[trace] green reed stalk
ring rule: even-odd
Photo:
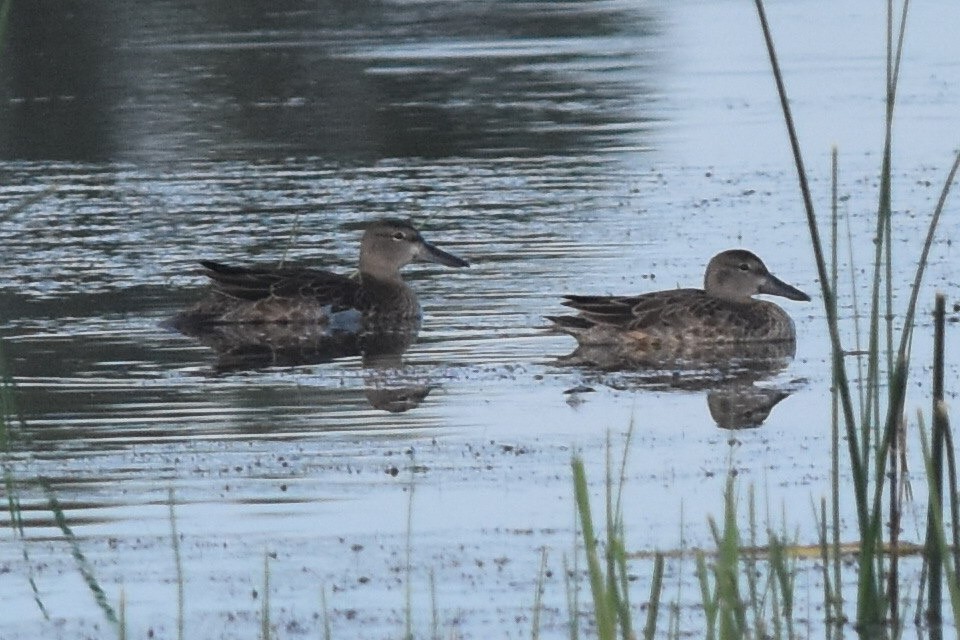
[[[749,547],[756,550],[759,546],[758,529],[756,507],[756,498],[753,484],[747,488],[747,500]],[[758,583],[757,578],[758,572],[756,566],[756,554],[751,553],[745,556],[744,560],[747,577],[749,601],[752,603],[757,603],[761,600],[758,591]],[[732,471],[733,465],[731,460],[731,469]],[[769,503],[768,506],[767,504],[769,514]]]
[[[946,543],[946,537],[944,533],[944,527],[941,517],[941,522],[939,526],[941,545],[940,553],[943,558],[944,567],[954,620],[960,619],[960,573],[956,569],[956,565],[951,563]],[[945,402],[940,402],[935,408],[933,417],[935,426],[939,422],[941,431],[947,435],[951,432],[947,408]],[[956,475],[951,477],[950,493],[957,494]],[[955,541],[958,532],[954,529],[953,533]],[[953,553],[958,554],[956,545],[953,549]],[[953,513],[954,521],[957,513]],[[938,497],[942,504],[942,499]]]
[[[836,367],[831,369],[831,469],[833,576],[835,588],[835,601],[829,595],[829,581],[824,579],[826,601],[825,616],[829,623],[831,616],[831,603],[834,610],[832,617],[836,620],[842,620],[843,598],[841,586],[842,576],[840,546],[840,445],[838,377]],[[831,245],[832,249],[831,282],[834,291],[838,290],[839,279],[838,240],[839,206],[839,180],[838,149],[834,145],[831,155]],[[859,380],[862,381],[862,369],[858,366],[861,360],[860,349],[859,319],[856,315],[854,319]],[[847,227],[849,262],[854,265],[853,257],[850,222],[847,216]],[[860,392],[860,410],[862,415],[864,408],[863,387],[862,383],[857,385]],[[854,310],[857,314],[856,281],[852,285]],[[833,315],[839,317],[838,302],[835,297],[832,302],[834,308]],[[824,560],[825,578],[829,575],[827,568],[829,561],[825,555]],[[825,505],[822,525],[826,528]],[[826,552],[826,531],[824,531],[824,552]],[[856,278],[856,269],[851,269],[852,278]]]
[[[178,640],[184,640],[184,608],[184,577],[180,545],[175,509],[175,500],[173,487],[168,490],[168,497],[169,517],[171,529],[171,543],[173,552],[177,586],[177,636]]]
[[[105,592],[97,580],[91,564],[83,553],[78,540],[67,522],[66,516],[56,497],[52,487],[45,479],[41,479],[41,484],[46,494],[49,507],[54,517],[55,522],[60,529],[69,544],[78,569],[83,579],[105,617],[110,623],[117,625],[119,621],[116,613],[109,603]]]
[[[720,640],[730,640],[743,638],[748,633],[746,604],[741,596],[739,581],[739,568],[741,556],[740,534],[736,519],[736,506],[731,506],[725,514],[723,535],[719,549],[718,574],[718,584],[721,606],[721,627]]]
[[[795,594],[795,568],[785,553],[783,540],[771,531],[768,544],[769,552],[769,571],[773,578],[773,583],[779,592],[773,599],[774,606],[781,608],[780,615],[774,614],[773,619],[778,625],[782,615],[782,623],[786,628],[786,637],[791,640],[795,637],[793,621]],[[778,632],[777,637],[783,637]]]
[[[615,596],[615,600],[618,624],[621,632],[622,640],[633,640],[635,636],[629,602],[629,577],[623,531],[621,527],[612,533],[608,532],[608,553],[614,557],[615,573],[610,583],[620,582],[613,585],[611,591]]]
[[[285,245],[278,265],[279,268],[284,267],[289,250],[293,247],[299,234],[302,216],[299,210],[295,212],[293,227]]]
[[[843,413],[854,488],[855,505],[862,542],[859,567],[858,608],[858,621],[869,626],[880,625],[883,619],[882,606],[874,571],[875,545],[867,499],[868,467],[860,443],[865,437],[858,433],[843,356],[844,352],[840,338],[835,294],[830,284],[811,195],[797,135],[776,53],[762,0],[755,0],[757,10],[773,73],[793,155],[822,291],[825,311],[832,348],[832,364]],[[875,341],[876,331],[871,329],[871,340]]]
[[[705,632],[705,636],[706,640],[716,640],[717,635],[716,630],[716,623],[719,612],[719,594],[711,589],[709,579],[709,571],[704,552],[699,549],[695,551],[696,572],[701,594],[701,601],[704,612],[705,622],[706,627]]]
[[[580,556],[579,547],[577,541],[581,531],[578,514],[578,505],[574,501],[573,518],[574,544],[573,553],[573,564],[571,569],[565,555],[563,561],[565,585],[569,615],[568,631],[570,640],[578,640],[580,627],[580,600],[579,581],[580,569],[579,560]]]
[[[27,545],[18,485],[10,460],[11,450],[15,435],[14,429],[17,424],[22,430],[25,426],[25,421],[18,409],[15,397],[15,384],[7,369],[2,340],[0,340],[0,467],[2,467],[3,483],[12,532],[21,545],[21,554],[27,569],[27,579],[31,589],[34,601],[44,619],[49,621],[50,617],[44,604],[36,581],[34,565],[31,561]]]
[[[710,524],[718,549],[717,557],[714,567],[714,572],[719,623],[719,640],[732,640],[742,638],[747,633],[746,606],[740,595],[739,580],[740,548],[740,535],[736,515],[736,502],[734,492],[733,474],[728,474],[724,498],[724,524],[722,532],[718,531],[716,524],[711,518]]]
[[[322,618],[323,630],[323,636],[324,640],[332,640],[332,635],[331,624],[327,600],[325,587],[321,585],[321,590],[320,594]]]
[[[405,623],[404,640],[413,640],[414,636],[412,629],[413,625],[412,602],[412,549],[413,545],[412,532],[412,523],[414,488],[414,472],[412,469],[409,485],[406,531],[405,558],[405,575],[404,612]]]
[[[724,492],[724,509],[722,526],[712,517],[707,520],[717,549],[712,566],[708,565],[706,553],[701,550],[695,551],[696,573],[699,584],[704,620],[703,636],[708,640],[741,640],[746,638],[793,639],[798,636],[794,626],[796,594],[796,561],[788,551],[796,542],[786,543],[786,533],[775,534],[769,515],[765,541],[761,544],[757,538],[754,491],[750,491],[750,530],[744,533],[739,526],[734,474],[729,473]],[[822,508],[823,518],[817,521],[821,533],[821,553],[827,557],[826,504]],[[832,608],[828,564],[824,563],[826,581],[825,606],[828,611]],[[745,536],[749,536],[749,546],[744,546]],[[757,562],[765,553],[766,563]],[[825,622],[832,630],[832,620]]]
[[[607,448],[606,497],[606,515],[605,562],[601,563],[590,507],[583,460],[575,456],[572,463],[575,497],[584,544],[593,599],[598,638],[602,640],[614,640],[619,629],[622,640],[628,640],[635,637],[629,605],[629,582],[622,516],[622,490],[625,479],[626,446],[615,495],[610,461],[611,449],[608,436]]]
[[[831,561],[835,563],[839,561],[839,555],[835,546],[832,550],[828,541],[827,516],[827,507],[825,498],[820,500],[819,518],[816,511],[814,511],[814,516],[817,527],[820,552],[823,587],[823,598],[824,624],[826,631],[826,636],[828,640],[833,637],[835,624],[842,614],[842,607],[838,607],[834,593],[840,591],[840,585],[831,574]]]
[[[920,288],[937,227],[960,164],[960,153],[958,153],[949,171],[930,221],[919,259],[903,324],[895,365],[891,368],[890,381],[891,391],[895,383],[905,385],[916,309]],[[885,465],[883,459],[890,447],[891,439],[895,437],[896,427],[903,413],[905,394],[904,389],[891,392],[883,440],[878,449],[878,469],[883,469]],[[896,92],[896,82],[898,78],[904,38],[906,17],[909,0],[905,0],[900,22],[900,27],[895,60],[888,85],[887,130],[890,128]],[[878,483],[873,500],[876,506],[883,489],[882,483]],[[873,516],[876,521],[883,517],[879,509],[875,506]],[[885,145],[885,159],[889,154],[889,134],[887,134],[887,141]],[[884,166],[885,173],[889,173],[890,169],[888,159]],[[896,371],[901,365],[905,370],[901,372]],[[889,184],[887,184],[887,197],[889,197]]]
[[[627,461],[635,423],[633,416],[631,416],[623,448],[616,488],[615,496],[613,496],[613,484],[609,476],[609,460],[611,448],[609,433],[607,437],[608,479],[606,486],[607,520],[608,585],[611,593],[616,596],[617,616],[623,639],[630,640],[633,633],[633,623],[629,603],[629,577],[626,560],[625,537],[622,506],[623,490],[626,480]]]
[[[901,522],[900,483],[899,463],[901,458],[898,454],[900,437],[895,433],[890,442],[889,469],[888,476],[889,483],[888,502],[889,567],[886,573],[887,588],[886,593],[886,599],[888,603],[890,624],[897,630],[900,626],[899,598],[900,594],[899,583],[900,579],[899,572],[899,535]],[[881,552],[878,556],[878,575],[884,576],[882,562],[885,554]],[[880,542],[882,546],[882,536]]]
[[[270,640],[271,636],[270,625],[271,627],[270,610],[270,579],[269,552],[264,551],[263,578],[260,625],[260,640]]]
[[[760,625],[763,618],[763,609],[765,605],[765,595],[761,595],[759,587],[759,580],[760,572],[757,566],[757,554],[751,553],[745,555],[743,559],[744,566],[743,571],[746,577],[748,593],[747,601],[750,605],[753,618]],[[748,489],[748,517],[749,547],[754,550],[759,548],[760,544],[758,534],[758,528],[754,488],[752,484]],[[757,628],[758,635],[763,635],[763,628]]]
[[[564,577],[564,581],[567,599],[568,614],[569,618],[568,625],[568,631],[570,640],[578,640],[580,623],[579,618],[579,571],[577,565],[577,560],[575,555],[574,566],[572,570],[565,556],[563,561]],[[575,530],[575,539],[577,534]]]
[[[127,636],[126,607],[126,602],[125,589],[121,586],[119,597],[119,619],[117,624],[118,640],[126,640]]]
[[[674,640],[679,639],[680,635],[680,602],[682,602],[684,581],[682,571],[676,571],[676,577],[677,577],[674,600],[670,603],[670,614],[668,620],[668,626],[667,635],[669,639]],[[680,536],[680,547],[677,559],[677,565],[683,567],[686,559],[686,539],[684,534],[685,528],[685,512],[683,500],[681,500],[680,507],[680,520],[679,524]]]
[[[662,593],[662,588],[664,564],[664,556],[660,553],[656,553],[654,559],[654,566],[646,622],[644,628],[644,640],[653,640],[656,635],[658,613],[660,606],[660,601]]]
[[[960,576],[960,495],[958,495],[958,479],[952,430],[948,421],[944,428],[945,444],[948,466],[948,475],[950,492],[952,547],[954,572]]]
[[[938,548],[938,555],[942,562],[942,568],[945,574],[953,613],[955,621],[960,619],[960,576],[955,572],[951,563],[946,560],[949,556],[942,513],[932,507],[929,512],[933,514],[935,543]],[[918,420],[921,443],[927,475],[931,478],[934,473],[930,445],[924,423],[922,414],[918,414]],[[935,409],[934,419],[948,423],[948,418],[945,403],[940,402]],[[936,492],[936,486],[931,481],[928,485],[930,494],[928,499],[930,506],[941,503],[941,498]],[[940,624],[934,624],[931,628],[931,637],[935,634],[939,636]]]
[[[796,131],[776,53],[762,0],[755,0],[762,31],[770,60],[781,106],[787,128],[803,200],[824,302],[824,306],[832,348],[832,365],[834,369],[845,423],[853,477],[858,522],[862,531],[867,530],[868,520],[866,476],[863,469],[864,465],[857,443],[856,423],[845,368],[843,364],[843,350],[839,332],[834,291],[830,285],[812,199]]]
[[[893,334],[892,217],[892,126],[896,101],[896,94],[906,15],[906,1],[900,32],[901,36],[897,48],[896,63],[893,59],[893,0],[888,0],[886,27],[886,105],[884,123],[884,141],[880,177],[877,219],[878,228],[871,319],[871,340],[869,361],[872,365],[873,377],[868,376],[868,384],[873,387],[875,416],[880,417],[881,395],[877,365],[879,346],[876,322],[880,313],[879,286],[881,279],[886,283],[885,295],[886,310],[885,317],[888,385],[892,385],[895,374],[893,359]],[[887,445],[892,449],[890,481],[889,526],[890,540],[893,550],[887,585],[887,602],[890,609],[890,617],[895,627],[899,624],[898,611],[897,566],[896,542],[899,528],[897,502],[896,449],[897,438],[893,437],[881,445],[876,452],[877,463],[875,487],[882,489],[884,465],[878,462],[886,457]],[[884,553],[876,553],[876,575],[884,576]],[[871,420],[865,413],[863,425],[864,435],[871,434]],[[898,412],[894,423],[889,420],[894,415],[890,411],[887,423],[896,431],[902,413]],[[877,548],[882,548],[883,532],[875,530]],[[869,457],[869,445],[866,438],[862,446],[865,459]],[[875,503],[874,518],[880,513],[880,505]],[[881,264],[884,271],[881,277]]]
[[[894,436],[902,415],[904,407],[906,382],[914,322],[920,288],[937,227],[951,189],[960,166],[960,152],[958,152],[949,171],[931,219],[921,252],[905,316],[896,362],[891,379],[890,399],[886,425],[881,445],[878,449],[878,459],[877,466],[880,470],[885,467],[885,456],[890,447],[890,441]],[[875,490],[874,504],[879,502],[883,487],[879,483]],[[879,519],[882,515],[875,505],[874,518]]]
[[[876,233],[875,265],[872,286],[867,372],[867,401],[861,414],[860,429],[856,429],[837,324],[837,312],[832,281],[828,281],[808,184],[797,137],[762,0],[755,0],[793,153],[821,284],[833,351],[835,378],[846,429],[861,542],[859,561],[857,620],[861,632],[876,633],[882,627],[890,601],[878,579],[884,572],[881,498],[884,490],[887,461],[900,425],[903,411],[913,325],[917,298],[933,238],[945,200],[954,179],[960,156],[954,162],[930,223],[915,275],[914,285],[903,323],[899,346],[894,357],[893,341],[891,219],[892,125],[909,3],[903,5],[896,46],[893,41],[893,16],[892,1],[888,1],[887,40],[887,68],[885,132]],[[886,281],[887,389],[887,409],[885,418],[880,422],[880,379],[879,375],[881,286]],[[868,503],[868,485],[873,484],[873,499]],[[875,458],[870,465],[871,452]]]
[[[882,536],[881,529],[884,516],[882,511],[881,502],[884,489],[882,474],[886,466],[886,457],[893,447],[893,442],[901,423],[904,410],[913,327],[919,293],[929,254],[935,236],[935,232],[960,165],[960,152],[955,157],[939,197],[937,205],[930,220],[918,263],[906,311],[894,368],[891,376],[888,391],[888,408],[882,437],[876,448],[876,465],[878,481],[875,483],[868,535],[863,537],[864,547],[869,542],[871,549],[861,549],[861,555],[883,555],[877,553]],[[878,559],[878,567],[882,567]]]
[[[531,636],[532,640],[538,640],[540,636],[540,621],[547,563],[547,549],[544,545],[541,550],[541,558],[535,588],[534,601],[532,613]]]
[[[575,456],[571,464],[574,482],[575,502],[578,508],[580,527],[583,533],[584,546],[588,572],[594,604],[595,621],[598,640],[613,640],[616,636],[616,619],[615,608],[607,591],[605,578],[599,555],[590,506],[588,488],[583,460]]]
[[[441,635],[440,630],[440,623],[439,610],[437,600],[437,595],[435,573],[432,567],[429,573],[429,582],[431,605],[431,640],[440,640]]]
[[[936,297],[934,316],[934,339],[932,416],[934,416],[930,460],[931,473],[928,474],[928,482],[932,485],[928,513],[925,552],[929,564],[927,620],[932,624],[940,624],[942,620],[942,593],[943,565],[945,558],[940,555],[940,547],[937,537],[937,517],[942,518],[943,506],[941,499],[943,495],[943,460],[945,439],[945,421],[938,419],[938,408],[944,401],[944,341],[945,297],[939,293]]]

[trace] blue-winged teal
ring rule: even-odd
[[[222,325],[319,325],[338,332],[417,331],[420,319],[420,307],[415,293],[402,279],[399,269],[413,261],[429,261],[452,267],[468,267],[467,261],[443,251],[427,242],[415,228],[406,222],[387,219],[374,222],[366,228],[361,241],[358,278],[321,270],[297,267],[235,267],[208,261],[201,262],[205,273],[212,281],[212,291],[197,304],[174,317],[169,323],[185,333],[195,334],[207,327]]]
[[[660,291],[634,296],[566,296],[563,304],[578,311],[578,315],[549,317],[556,328],[574,336],[582,347],[603,347],[630,353],[691,351],[710,346],[795,341],[794,323],[785,311],[773,303],[751,298],[756,294],[778,295],[794,300],[810,301],[808,295],[772,275],[757,256],[747,250],[729,250],[716,255],[706,268],[704,289],[681,289]]]

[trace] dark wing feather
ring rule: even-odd
[[[630,322],[633,318],[632,310],[638,298],[626,296],[596,296],[566,295],[563,305],[577,310],[582,318],[593,324],[600,324],[612,326],[622,326]]]
[[[680,331],[689,339],[715,340],[725,338],[760,337],[769,330],[771,319],[767,304],[760,301],[734,302],[710,296],[701,290],[693,289],[681,289],[674,291],[635,297],[632,311],[633,319],[625,325],[625,329],[653,334]]]
[[[737,335],[760,331],[769,323],[770,319],[763,306],[754,301],[746,304],[724,300],[706,295],[704,291],[697,289],[679,289],[671,291],[662,291],[636,296],[567,296],[563,304],[578,311],[577,319],[595,325],[611,327],[615,329],[653,334],[665,334],[680,330],[689,336],[700,334],[705,338],[715,334]]]
[[[213,282],[215,289],[222,294],[235,298],[252,301],[273,297],[284,298],[312,299],[321,304],[332,304],[334,310],[356,307],[360,300],[360,282],[342,275],[320,270],[304,268],[236,267],[210,261],[200,261],[207,275]]]

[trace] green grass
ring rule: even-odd
[[[185,582],[175,508],[175,499],[174,490],[170,487],[168,495],[169,518],[171,530],[171,544],[176,575],[177,593],[177,640],[184,640],[185,618]]]
[[[877,212],[874,269],[871,285],[866,373],[859,369],[857,383],[861,396],[859,420],[852,402],[852,385],[848,377],[840,329],[836,289],[837,276],[828,274],[812,199],[787,94],[762,0],[755,1],[782,109],[803,198],[833,352],[833,376],[839,407],[835,423],[842,418],[848,449],[848,460],[854,485],[854,499],[860,536],[856,622],[857,631],[879,638],[897,634],[901,623],[898,609],[899,593],[898,567],[895,553],[891,566],[885,566],[884,543],[897,544],[899,520],[897,434],[906,427],[903,420],[914,324],[920,290],[934,236],[960,162],[960,153],[954,159],[931,217],[912,279],[913,285],[905,311],[899,316],[894,312],[893,285],[893,237],[891,180],[893,161],[892,131],[900,67],[905,38],[909,2],[904,2],[896,25],[892,1],[887,3],[886,107]],[[834,529],[838,529],[839,489],[834,485]],[[939,582],[939,571],[933,570],[929,577]],[[891,523],[888,538],[884,533],[884,522]],[[937,588],[931,583],[931,598],[937,598]],[[897,340],[895,326],[898,321],[902,328]],[[890,498],[885,512],[883,502],[885,493]],[[938,505],[928,501],[928,510],[938,509]],[[886,319],[885,331],[881,331],[881,317]],[[886,371],[880,370],[885,360]]]
[[[7,371],[3,342],[0,338],[0,469],[2,469],[3,483],[11,529],[14,537],[20,544],[21,554],[28,571],[27,578],[36,606],[46,620],[51,619],[39,591],[36,580],[34,566],[30,558],[23,520],[20,498],[20,487],[17,481],[11,461],[11,449],[17,437],[17,431],[25,425],[17,407],[14,381]]]
[[[96,604],[103,614],[107,621],[115,625],[120,625],[120,620],[116,612],[110,603],[104,590],[97,579],[93,566],[86,557],[82,549],[80,542],[69,525],[67,516],[57,498],[54,489],[49,482],[43,481],[42,485],[47,498],[48,506],[60,531],[69,545],[78,571],[92,595]]]
[[[546,547],[541,548],[541,555],[535,588],[534,599],[532,610],[531,635],[532,640],[538,640],[540,636],[540,618],[543,606],[542,601],[544,591],[547,568],[547,562],[548,552]]]
[[[322,586],[320,593],[320,600],[324,640],[332,640],[332,633],[330,617],[326,593],[326,588]]]
[[[271,629],[270,583],[270,567],[269,563],[270,553],[265,551],[263,561],[263,580],[261,604],[260,629],[260,640],[270,640],[272,636]]]
[[[776,533],[768,521],[762,541],[757,519],[754,492],[748,491],[747,529],[741,525],[742,512],[737,496],[736,475],[731,468],[724,491],[724,509],[721,523],[708,519],[715,547],[711,550],[695,549],[693,556],[703,618],[702,636],[709,640],[731,640],[741,638],[793,639],[797,637],[795,607],[798,545],[783,533]],[[571,464],[581,541],[587,562],[586,576],[592,595],[592,613],[597,639],[635,638],[639,635],[632,616],[628,583],[628,554],[621,514],[617,509],[623,486],[622,480],[615,483],[608,470],[605,484],[606,530],[601,534],[596,528],[583,461],[575,456]],[[668,554],[677,560],[672,564],[679,572],[689,565],[681,552],[654,552],[650,591],[642,632],[645,640],[658,637],[658,622],[663,601],[663,578]],[[665,632],[669,638],[682,637],[679,619],[673,614]],[[672,610],[678,612],[680,587],[678,583]]]
[[[572,462],[574,497],[583,542],[598,639],[603,640],[612,640],[618,637],[629,638],[634,634],[632,616],[629,601],[629,576],[627,570],[627,558],[623,527],[622,500],[622,490],[625,480],[627,455],[633,430],[631,422],[624,448],[624,454],[619,469],[619,476],[616,484],[611,473],[612,467],[610,459],[611,446],[608,437],[607,448],[607,470],[605,500],[605,541],[602,559],[590,502],[586,473],[582,459],[575,456]]]
[[[869,308],[861,315],[856,294],[857,282],[853,278],[855,353],[865,335],[865,364],[858,354],[851,379],[843,343],[837,294],[839,281],[837,192],[839,183],[838,152],[834,149],[830,263],[828,267],[788,97],[762,0],[755,1],[787,129],[805,209],[832,348],[833,395],[831,497],[815,511],[821,563],[824,638],[842,637],[848,619],[862,638],[898,638],[904,628],[899,603],[909,584],[900,574],[900,516],[908,490],[900,440],[908,435],[904,414],[918,301],[933,240],[960,164],[960,153],[952,160],[918,255],[909,259],[917,268],[906,280],[913,281],[906,307],[899,315],[894,307],[894,258],[892,190],[893,153],[892,132],[900,67],[905,40],[908,3],[904,3],[896,22],[892,2],[888,2],[885,120]],[[750,497],[749,544],[744,543],[732,477],[725,490],[722,524],[710,520],[716,551],[711,555],[701,549],[695,553],[696,575],[700,588],[705,638],[725,640],[748,637],[796,638],[796,568],[783,537],[768,531],[764,568],[745,549],[756,548],[757,531],[752,492]],[[933,637],[941,637],[943,590],[946,586],[955,620],[960,616],[960,517],[953,442],[943,398],[943,298],[938,299],[932,386],[933,444],[928,444],[925,431],[920,428],[929,494],[926,504],[928,526],[923,554],[926,565],[926,615]],[[606,567],[601,565],[581,462],[574,461],[573,477],[599,639],[612,637],[618,628],[630,637],[629,618],[619,615],[626,595],[613,587],[626,570],[617,559],[623,557],[622,513],[610,507],[611,483],[607,483]],[[840,539],[840,503],[852,499],[857,525],[856,571],[844,569]],[[842,593],[845,578],[857,581],[855,612],[848,612]],[[841,485],[843,440],[853,484],[852,496]],[[940,496],[949,496],[951,549],[943,513],[946,503]],[[852,258],[852,238],[848,230],[848,246]],[[861,318],[866,318],[867,330],[861,331]],[[680,635],[675,624],[671,638]]]

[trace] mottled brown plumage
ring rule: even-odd
[[[751,298],[758,293],[778,295],[797,300],[810,300],[807,295],[773,276],[756,255],[744,250],[729,250],[715,256],[707,266],[704,289],[683,289],[659,291],[635,296],[566,296],[563,304],[576,310],[578,315],[548,317],[557,329],[575,336],[581,346],[595,347],[605,345],[624,352],[640,354],[650,352],[672,353],[680,356],[694,354],[698,350],[720,345],[774,341],[795,342],[794,323],[782,308],[772,303]]]
[[[453,267],[467,267],[467,262],[427,243],[415,228],[404,222],[393,220],[379,220],[366,229],[361,242],[359,276],[352,277],[316,269],[296,267],[233,267],[210,261],[200,262],[213,285],[209,294],[194,306],[174,317],[170,324],[186,333],[195,334],[205,327],[228,324],[304,324],[325,326],[333,330],[360,332],[396,330],[414,331],[419,327],[420,309],[415,293],[400,277],[400,268],[413,261],[430,261]]]

